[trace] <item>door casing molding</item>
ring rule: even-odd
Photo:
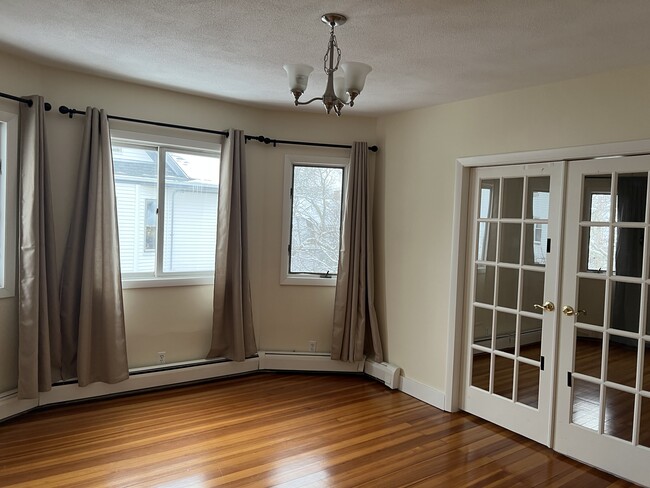
[[[445,411],[459,411],[462,385],[461,365],[462,357],[462,341],[466,277],[466,265],[468,210],[470,179],[470,169],[477,167],[535,163],[580,160],[631,155],[650,154],[650,139],[640,140],[528,151],[464,157],[456,159],[455,178],[454,207],[452,226],[452,242],[459,243],[452,248],[450,278],[450,292],[448,322],[447,355],[445,383]]]

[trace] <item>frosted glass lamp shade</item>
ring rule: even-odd
[[[342,102],[347,103],[349,98],[346,92],[345,87],[345,77],[334,77],[334,90],[336,95]]]
[[[345,91],[351,94],[360,94],[364,87],[366,76],[372,71],[372,67],[366,64],[358,62],[346,62],[341,63],[341,67],[345,74]]]
[[[298,91],[296,92],[304,93],[307,87],[309,76],[313,70],[313,67],[303,64],[285,64],[283,67],[287,73],[289,82],[290,90],[293,92]]]

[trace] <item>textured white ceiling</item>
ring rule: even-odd
[[[282,64],[303,62],[316,68],[304,98],[322,95],[326,83],[321,64],[328,40],[328,27],[320,22],[321,13],[338,12],[348,16],[348,22],[336,30],[343,61],[363,61],[374,67],[354,108],[345,111],[372,116],[468,98],[642,64],[650,64],[650,0],[193,0],[180,1],[166,0],[0,0],[0,49],[54,65],[249,104],[293,110],[322,110],[322,106],[294,109]]]

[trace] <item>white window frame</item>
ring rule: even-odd
[[[293,181],[293,172],[294,166],[309,166],[343,168],[342,198],[341,205],[343,210],[348,193],[348,178],[350,163],[348,158],[316,156],[292,155],[285,155],[282,224],[282,241],[281,254],[280,285],[330,286],[336,286],[336,275],[327,278],[311,274],[305,274],[289,273],[289,247],[292,222],[292,203],[291,192]],[[343,214],[340,225],[343,226]]]
[[[160,159],[166,152],[175,150],[199,154],[221,157],[222,142],[211,142],[120,130],[111,130],[111,143],[118,144],[158,148],[159,153],[157,181],[160,182],[165,170],[164,165],[160,165]],[[155,274],[162,268],[163,252],[158,252],[154,275],[146,274],[130,273],[122,276],[122,285],[123,289],[138,288],[148,288],[174,286],[208,285],[214,283],[214,271],[206,272],[183,272],[179,273],[169,272],[159,275]],[[158,205],[158,220],[156,246],[162,246],[161,236],[164,232],[164,210],[164,205]],[[158,184],[158,203],[163,201],[165,189],[163,185]]]
[[[17,203],[18,139],[18,114],[0,111],[0,298],[6,298],[15,296],[17,232]]]

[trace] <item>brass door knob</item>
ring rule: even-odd
[[[573,316],[577,317],[581,315],[585,315],[588,313],[584,310],[577,310],[577,311],[572,307],[568,305],[564,305],[561,312],[567,316]]]
[[[549,301],[545,301],[543,305],[535,304],[534,305],[535,308],[540,310],[545,311],[551,312],[555,310],[555,304]]]

